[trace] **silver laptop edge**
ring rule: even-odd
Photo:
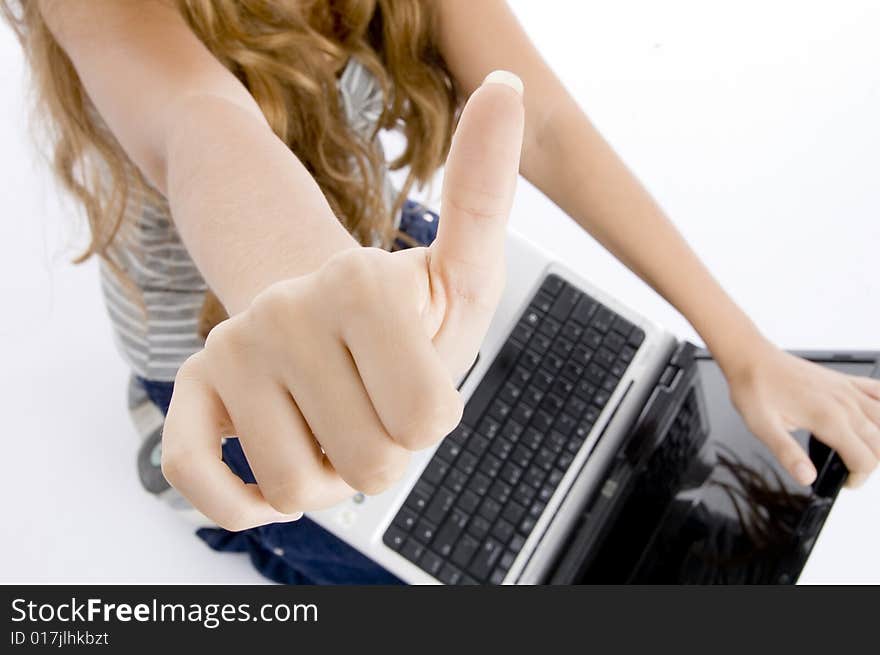
[[[638,415],[675,346],[676,339],[659,325],[637,313],[558,262],[550,255],[511,229],[507,242],[508,275],[506,288],[481,349],[479,360],[460,390],[466,402],[471,396],[547,273],[554,272],[645,331],[645,339],[596,423],[588,438],[582,446],[505,577],[504,583],[534,584],[540,582],[554,558],[582,502],[599,481],[599,473],[615,454],[620,442]],[[414,454],[407,472],[399,482],[381,494],[372,497],[356,496],[330,509],[307,513],[310,518],[405,581],[414,584],[437,584],[437,580],[383,543],[382,536],[436,450],[436,446]]]

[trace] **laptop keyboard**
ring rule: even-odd
[[[467,403],[460,425],[443,440],[382,538],[384,543],[445,584],[501,583],[644,339],[644,331],[554,274],[547,276]]]

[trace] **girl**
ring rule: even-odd
[[[353,492],[378,493],[403,473],[410,451],[436,443],[458,423],[463,407],[452,383],[472,362],[502,289],[504,228],[519,171],[683,313],[706,341],[727,376],[734,402],[750,426],[801,484],[810,484],[817,472],[788,432],[805,427],[841,453],[857,483],[875,467],[880,456],[880,384],[832,372],[789,355],[770,344],[720,287],[548,69],[502,0],[278,0],[92,0],[24,0],[4,7],[26,50],[55,139],[55,168],[62,182],[85,206],[93,237],[86,255],[101,256],[104,293],[120,346],[139,384],[166,414],[162,453],[164,475],[193,505],[224,528],[200,532],[216,548],[247,550],[264,574],[283,582],[378,582],[392,577],[304,518],[300,512],[332,505]],[[441,226],[431,246],[387,253],[397,228],[407,226],[414,207],[405,201],[412,184],[426,182],[447,157]],[[402,130],[407,148],[387,165],[375,135],[385,128]],[[409,168],[404,188],[395,191],[388,182],[387,168]]]

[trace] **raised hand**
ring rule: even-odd
[[[256,297],[248,309],[214,328],[203,351],[190,358],[179,372],[163,435],[162,468],[167,480],[207,516],[231,531],[298,517],[301,512],[330,506],[357,490],[373,495],[383,490],[403,475],[411,452],[434,444],[454,428],[461,418],[462,401],[453,384],[475,357],[503,289],[505,229],[517,178],[523,130],[521,83],[510,73],[496,72],[469,98],[454,137],[444,179],[442,217],[436,242],[430,247],[391,253],[372,248],[354,248],[338,253],[312,274],[274,284]],[[258,484],[244,484],[221,460],[221,437],[237,435]]]

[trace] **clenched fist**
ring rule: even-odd
[[[330,506],[358,490],[371,495],[380,492],[402,476],[412,451],[430,446],[444,437],[460,420],[463,405],[454,383],[473,361],[503,290],[505,229],[517,178],[523,129],[523,106],[519,81],[509,74],[494,74],[471,96],[462,114],[447,163],[439,233],[433,246],[390,253],[375,248],[354,248],[340,252],[311,274],[277,283],[261,292],[246,310],[213,329],[203,350],[189,359],[179,371],[163,435],[162,468],[167,480],[207,516],[231,531],[298,517],[301,512]],[[258,484],[244,484],[221,460],[222,436],[237,435]]]

